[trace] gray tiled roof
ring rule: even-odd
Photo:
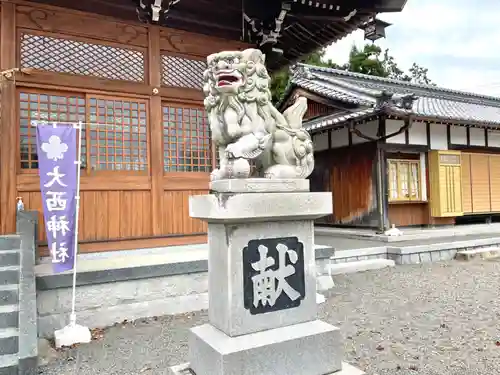
[[[402,95],[414,94],[417,98],[413,102],[411,111],[415,116],[446,121],[470,122],[472,124],[500,125],[500,98],[442,88],[430,85],[414,84],[409,82],[377,77],[334,69],[319,67],[303,64],[297,64],[290,84],[307,89],[314,86],[313,92],[328,98],[358,104],[362,109],[367,107],[376,108],[383,103],[385,108],[390,112],[407,114],[408,112],[397,105],[396,101],[386,100],[391,94]],[[314,121],[318,123],[319,119],[303,124],[307,127]]]
[[[332,85],[324,82],[317,82],[313,80],[309,80],[299,77],[294,80],[295,85],[324,97],[335,100],[339,100],[345,102],[362,105],[371,105],[375,103],[370,101],[369,101],[355,95],[353,95],[348,92],[343,92]]]

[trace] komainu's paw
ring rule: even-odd
[[[224,179],[224,172],[220,169],[216,169],[212,171],[210,175],[210,179],[211,181],[215,181],[219,180]]]

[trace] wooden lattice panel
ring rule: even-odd
[[[197,108],[170,106],[163,106],[163,113],[164,145],[164,170],[167,172],[174,172],[178,171],[187,172],[210,172],[212,169],[212,155],[208,122],[204,110]]]
[[[31,68],[55,72],[97,77],[109,79],[142,82],[144,81],[144,54],[140,51],[104,45],[88,43],[72,40],[39,35],[22,34],[20,44],[20,61],[23,68]]]
[[[19,94],[19,110],[20,154],[20,163],[22,169],[38,169],[38,160],[36,142],[36,128],[32,125],[32,121],[43,122],[68,122],[75,123],[79,121],[85,122],[86,111],[85,104],[85,97],[72,94],[21,91]],[[86,141],[85,124],[83,124],[82,135],[82,161],[84,165],[86,161]]]
[[[88,102],[89,112],[89,123],[87,127],[89,132],[90,154],[90,169],[95,170],[138,171],[147,171],[147,107],[145,101],[100,97],[91,97]]]
[[[162,81],[163,85],[169,86],[191,88],[198,89],[202,88],[203,84],[202,82],[204,70],[206,69],[206,65],[205,61],[189,59],[175,56],[162,55]]]

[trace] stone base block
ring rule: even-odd
[[[366,373],[348,364],[349,363],[342,362],[342,369],[336,372],[328,374],[321,374],[324,375],[366,375]],[[184,363],[184,364],[173,366],[169,368],[168,375],[196,375],[190,367],[190,363]],[[300,370],[289,375],[302,375]],[[259,373],[254,375],[260,375]]]
[[[231,337],[212,326],[208,324],[192,328],[190,333],[189,350],[190,369],[197,375],[290,375],[296,373],[302,375],[320,375],[336,373],[342,369],[343,344],[341,334],[338,328],[319,320],[307,322],[235,337]]]

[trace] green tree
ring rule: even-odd
[[[280,71],[273,74],[270,86],[270,88],[272,95],[272,101],[277,104],[284,94],[286,88],[290,78],[288,67]]]
[[[411,78],[411,82],[416,83],[422,84],[435,85],[428,77],[428,69],[422,67],[415,63],[414,62],[412,66],[409,70]]]
[[[428,76],[428,69],[420,66],[414,63],[407,73],[402,70],[395,61],[394,57],[389,54],[388,48],[382,53],[381,48],[373,44],[366,44],[362,50],[359,49],[354,45],[351,50],[347,70],[364,74],[389,78],[404,81],[415,83],[435,85]]]
[[[388,74],[383,60],[379,59],[382,52],[381,48],[373,44],[366,44],[362,50],[358,49],[354,44],[351,50],[347,66],[347,70],[354,72],[375,76],[386,77]]]
[[[389,55],[388,48],[384,52],[383,62],[383,66],[386,73],[385,77],[405,81],[410,81],[411,79],[403,70],[399,68],[393,56]]]

